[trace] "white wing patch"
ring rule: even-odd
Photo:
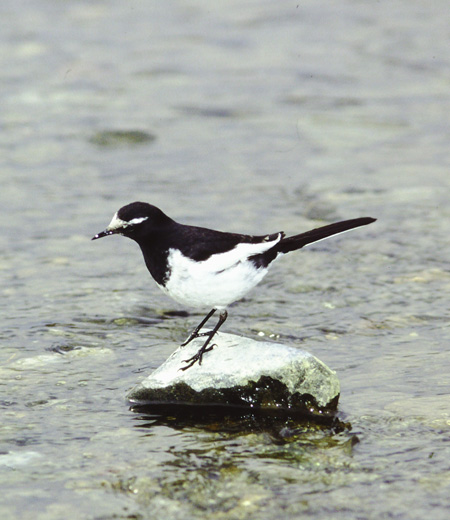
[[[231,250],[224,253],[220,253],[212,255],[207,260],[200,262],[202,271],[206,268],[212,273],[217,272],[215,273],[228,269],[237,263],[248,259],[249,257],[263,253],[270,249],[280,241],[282,237],[281,232],[276,239],[255,244],[247,243],[239,243]]]

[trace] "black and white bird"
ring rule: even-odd
[[[177,223],[155,206],[142,202],[134,202],[123,207],[116,212],[107,228],[93,237],[92,240],[115,234],[123,235],[135,241],[141,248],[147,268],[159,287],[173,299],[189,307],[207,308],[211,310],[182,345],[186,345],[195,338],[205,335],[206,341],[194,356],[186,360],[185,370],[197,362],[201,364],[203,355],[214,347],[210,342],[227,317],[227,306],[241,298],[264,278],[273,262],[284,254],[329,237],[374,222],[374,218],[366,217],[338,222],[289,237],[282,232],[260,236],[253,236],[219,231]],[[218,322],[211,331],[199,332],[217,309],[220,313]]]

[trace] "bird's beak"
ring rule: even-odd
[[[91,239],[94,240],[107,236],[115,234],[123,234],[125,229],[129,226],[129,223],[118,218],[117,213],[116,213],[110,223],[105,230],[99,233]]]
[[[117,233],[117,231],[113,230],[107,229],[95,235],[91,240],[94,240],[107,236]]]

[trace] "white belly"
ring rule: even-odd
[[[227,253],[215,255],[204,261],[197,262],[185,257],[178,250],[170,250],[168,259],[170,271],[169,279],[165,286],[159,287],[175,300],[187,306],[223,309],[232,303],[240,299],[263,279],[269,270],[263,267],[258,269],[244,256],[244,260],[237,259],[243,255],[231,255]]]

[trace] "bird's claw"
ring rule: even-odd
[[[217,345],[215,344],[211,345],[206,347],[207,348],[202,347],[195,355],[188,359],[182,361],[189,364],[184,367],[180,367],[182,368],[178,369],[184,371],[193,366],[197,361],[199,365],[201,365],[203,356],[205,353],[210,351]]]

